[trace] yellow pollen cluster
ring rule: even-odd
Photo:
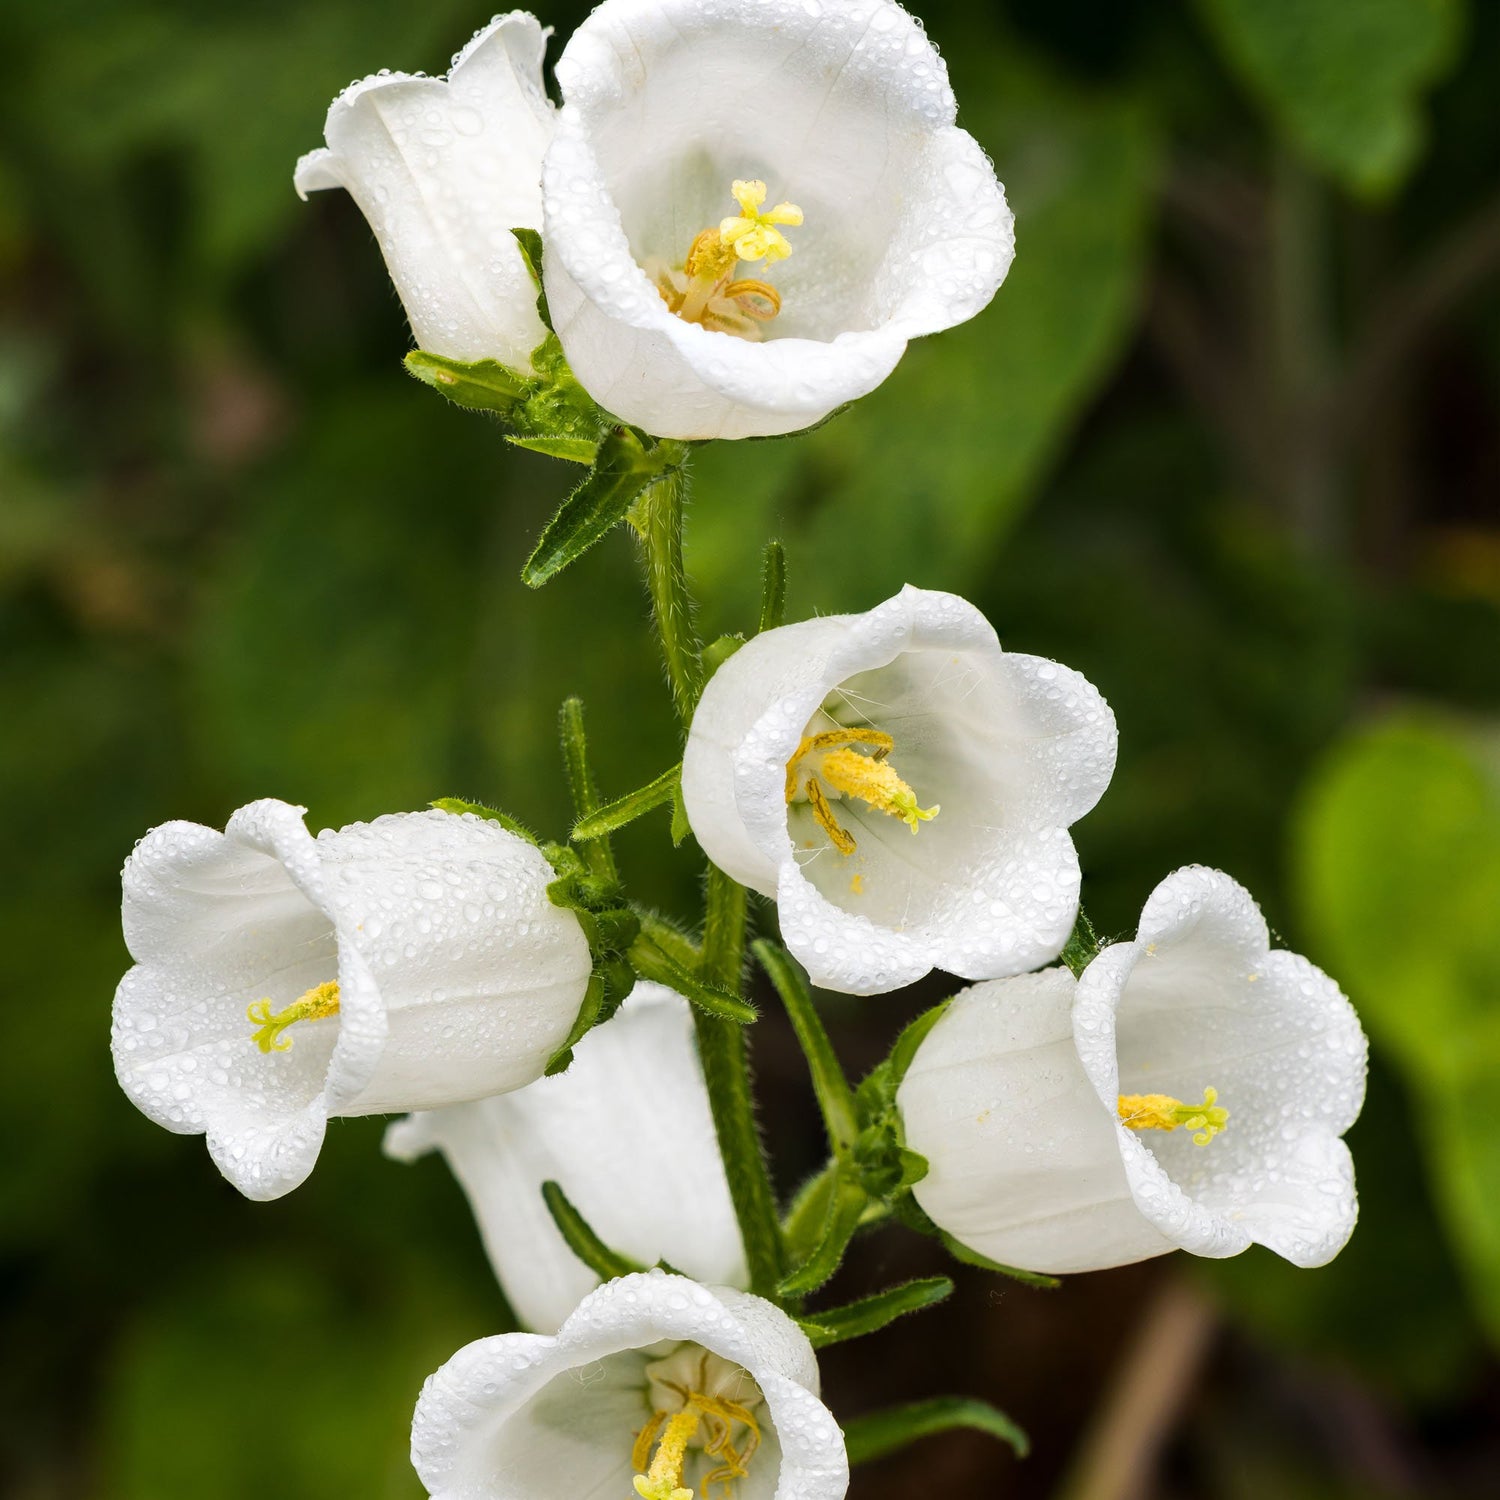
[[[694,1500],[694,1490],[681,1484],[690,1446],[696,1439],[705,1454],[719,1462],[703,1479],[705,1500],[711,1486],[718,1486],[723,1500],[732,1500],[735,1482],[748,1476],[748,1466],[761,1441],[759,1426],[751,1412],[739,1403],[698,1392],[683,1390],[684,1408],[671,1415],[657,1410],[638,1434],[632,1453],[635,1492],[643,1500]],[[745,1435],[737,1447],[735,1441],[735,1428],[743,1428]]]
[[[680,269],[650,265],[659,293],[675,316],[712,330],[758,341],[762,336],[762,326],[775,318],[781,310],[781,299],[774,286],[763,280],[735,275],[738,262],[762,261],[768,266],[790,255],[792,248],[778,225],[794,226],[803,223],[802,210],[785,201],[762,213],[760,207],[768,193],[764,182],[736,180],[731,187],[742,214],[724,218],[717,228],[705,228],[695,238]]]
[[[310,989],[280,1012],[272,1014],[270,999],[263,999],[250,1005],[246,1016],[257,1028],[252,1039],[263,1053],[288,1051],[293,1043],[281,1035],[285,1030],[299,1021],[320,1019],[337,1014],[340,1008],[340,994],[338,981],[327,981]]]
[[[1119,1095],[1117,1108],[1120,1120],[1129,1128],[1137,1131],[1150,1129],[1168,1131],[1183,1127],[1196,1132],[1193,1137],[1195,1145],[1204,1146],[1225,1129],[1229,1115],[1228,1109],[1217,1105],[1217,1090],[1206,1086],[1202,1104],[1186,1104],[1172,1096],[1160,1094]]]
[[[915,792],[887,760],[895,745],[891,735],[875,730],[837,729],[805,736],[787,765],[786,799],[789,804],[802,797],[810,804],[815,819],[841,854],[850,856],[857,847],[855,839],[836,821],[825,785],[841,797],[855,797],[878,810],[905,821],[915,835],[921,822],[929,821],[940,812],[939,804],[926,809],[919,807]],[[874,754],[863,754],[854,746],[867,746]]]

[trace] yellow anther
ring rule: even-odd
[[[899,818],[916,832],[920,824],[937,816],[941,806],[919,807],[915,792],[887,759],[895,745],[891,735],[873,729],[834,729],[805,736],[787,765],[786,801],[807,800],[815,818],[837,850],[846,856],[856,851],[856,841],[835,819],[829,801],[829,790],[839,797],[853,797],[886,814]],[[867,747],[872,753],[862,753],[856,746]]]
[[[690,1447],[696,1440],[705,1455],[719,1461],[702,1479],[706,1499],[709,1486],[720,1486],[724,1497],[733,1496],[734,1482],[747,1476],[749,1464],[762,1439],[758,1423],[748,1408],[734,1401],[673,1387],[684,1399],[683,1409],[671,1415],[656,1410],[637,1436],[632,1455],[634,1492],[643,1500],[693,1500],[693,1490],[682,1483]],[[746,1434],[739,1448],[734,1445],[736,1427],[743,1427]]]
[[[741,215],[727,217],[720,222],[719,231],[723,241],[732,247],[740,260],[763,261],[770,265],[791,255],[792,247],[778,226],[796,227],[803,223],[803,210],[788,202],[781,202],[767,212],[760,211],[768,192],[766,184],[759,180],[736,180],[732,185],[732,192],[741,209]]]
[[[802,211],[790,203],[782,203],[767,211],[760,211],[768,190],[762,181],[735,181],[732,190],[742,214],[724,218],[718,227],[705,228],[695,238],[678,270],[656,261],[647,267],[664,302],[674,314],[685,321],[751,340],[762,338],[764,326],[776,318],[781,310],[781,295],[766,280],[735,277],[738,262],[762,261],[768,266],[787,257],[793,248],[777,226],[802,224]]]
[[[1194,1144],[1205,1146],[1226,1127],[1229,1114],[1226,1108],[1217,1105],[1217,1090],[1207,1086],[1201,1104],[1185,1104],[1175,1097],[1161,1094],[1119,1095],[1117,1104],[1119,1119],[1130,1129],[1139,1131],[1149,1129],[1171,1131],[1181,1127],[1194,1131]]]
[[[264,1054],[289,1050],[292,1039],[281,1036],[285,1030],[299,1021],[320,1019],[338,1014],[340,1007],[339,985],[337,981],[327,981],[310,989],[280,1012],[272,1014],[269,998],[251,1004],[247,1010],[247,1017],[257,1028],[251,1038]]]

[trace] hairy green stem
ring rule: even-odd
[[[785,1268],[778,1211],[756,1120],[744,1027],[694,1008],[694,1023],[715,1129],[746,1256],[753,1292],[774,1299]],[[654,617],[675,708],[686,732],[702,686],[702,658],[683,561],[682,531],[687,482],[685,470],[676,467],[644,494],[637,514]],[[747,891],[712,864],[707,871],[705,923],[699,977],[708,984],[738,996],[742,994]]]
[[[684,501],[688,485],[686,469],[673,468],[644,492],[639,502],[639,528],[644,542],[647,579],[659,641],[676,711],[685,729],[689,722],[702,686],[701,646],[694,623],[692,601],[684,569],[682,539]]]

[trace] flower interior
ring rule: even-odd
[[[636,1494],[643,1500],[694,1500],[695,1489],[686,1483],[691,1468],[703,1500],[734,1500],[740,1481],[749,1478],[751,1464],[761,1444],[761,1427],[755,1412],[763,1400],[752,1379],[741,1368],[698,1346],[686,1344],[646,1368],[651,1415],[636,1436],[631,1458]]]
[[[301,1021],[324,1019],[339,1013],[340,998],[338,981],[332,980],[322,982],[310,988],[288,1006],[273,1014],[270,999],[264,998],[247,1007],[247,1018],[257,1027],[251,1038],[263,1053],[282,1052],[291,1049],[292,1039],[283,1035],[289,1027]]]
[[[788,831],[804,875],[830,903],[898,930],[935,919],[957,900],[963,916],[971,911],[972,883],[965,874],[1002,833],[1024,839],[1032,806],[1036,739],[1053,727],[1038,724],[985,652],[909,650],[887,664],[841,681],[806,725],[786,768]]]
[[[835,820],[829,797],[857,799],[871,808],[902,820],[915,835],[921,823],[934,819],[941,807],[920,808],[915,793],[887,759],[896,745],[892,736],[880,730],[836,728],[805,734],[787,766],[786,803],[805,801],[835,849],[846,858],[857,850],[857,840]]]
[[[462,1456],[452,1495],[514,1500],[575,1500],[580,1494],[620,1500],[773,1500],[781,1467],[781,1447],[758,1385],[742,1367],[692,1342],[663,1342],[644,1349],[627,1349],[557,1373],[528,1402],[506,1408],[494,1424],[481,1429]]]
[[[1115,1012],[1119,1120],[1140,1139],[1173,1182],[1191,1197],[1218,1207],[1230,1203],[1232,1194],[1243,1196],[1244,1174],[1258,1175],[1267,1157],[1279,1149],[1272,1138],[1282,1124],[1280,1067],[1275,1055],[1286,1040],[1278,1034],[1278,1017],[1264,1006],[1268,987],[1250,972],[1237,972],[1222,950],[1208,948],[1190,934],[1181,940],[1148,945],[1129,976]]]
[[[1202,1104],[1186,1104],[1173,1096],[1162,1094],[1120,1094],[1117,1104],[1119,1119],[1129,1128],[1137,1131],[1148,1130],[1173,1131],[1182,1126],[1191,1131],[1195,1145],[1205,1146],[1227,1126],[1228,1110],[1217,1104],[1217,1090],[1211,1086],[1205,1088]]]
[[[790,256],[792,247],[780,228],[803,223],[802,210],[786,201],[768,210],[761,209],[768,191],[764,181],[734,180],[732,192],[742,212],[722,219],[718,227],[705,228],[695,237],[681,265],[674,268],[655,261],[649,266],[666,306],[679,318],[714,330],[753,340],[761,339],[763,327],[779,315],[782,304],[776,288],[763,279],[737,276],[739,262],[763,262],[765,268]]]
[[[889,85],[838,41],[836,25],[812,29],[722,17],[709,28],[658,29],[630,38],[629,72],[607,102],[591,101],[590,141],[635,263],[658,285],[660,268],[686,268],[685,255],[708,225],[726,234],[727,185],[768,186],[767,202],[784,195],[805,211],[807,231],[795,235],[796,254],[774,263],[775,293],[766,307],[732,297],[726,310],[748,337],[832,339],[842,333],[880,328],[909,293],[912,257],[922,249],[924,226],[911,210],[927,169],[932,125],[923,108],[896,109]],[[761,203],[734,217],[755,221]]]

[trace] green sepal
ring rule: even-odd
[[[534,833],[509,815],[497,809],[484,804],[451,797],[434,799],[430,804],[431,808],[451,814],[470,814],[498,824],[510,832],[523,838],[534,845],[538,845],[539,841]]]
[[[645,1270],[644,1266],[613,1250],[604,1243],[571,1202],[557,1181],[548,1180],[541,1185],[542,1196],[556,1226],[570,1249],[580,1261],[603,1280],[607,1281]]]
[[[532,588],[540,587],[588,551],[624,519],[639,496],[673,466],[676,449],[661,444],[647,450],[633,430],[617,426],[601,442],[596,463],[584,480],[565,500],[543,532],[533,552],[522,569],[522,580]]]
[[[821,1236],[811,1253],[794,1271],[783,1279],[777,1289],[785,1297],[800,1297],[814,1292],[828,1281],[837,1269],[869,1203],[869,1198],[853,1175],[839,1171],[831,1194]]]
[[[785,552],[781,542],[773,540],[767,544],[764,554],[761,607],[757,628],[757,633],[780,627],[784,621],[786,596]]]
[[[543,280],[543,264],[544,248],[541,234],[535,228],[519,227],[512,230],[526,268],[537,293],[536,306],[539,317],[550,333],[553,328]]]
[[[999,1274],[1036,1288],[1054,1289],[1061,1285],[1060,1278],[1009,1266],[992,1260],[966,1246],[945,1231],[937,1230],[938,1237],[951,1255],[964,1264]]]
[[[805,1319],[798,1319],[816,1350],[879,1331],[898,1318],[939,1304],[952,1294],[955,1285],[950,1278],[940,1276],[909,1281],[837,1308],[819,1310]]]
[[[679,847],[690,835],[692,830],[689,822],[679,777],[674,787],[670,828],[670,834],[674,847]]]
[[[577,822],[570,836],[573,841],[590,841],[606,836],[656,808],[679,800],[681,768],[680,762],[643,787],[599,808]]]
[[[682,995],[697,1009],[710,1016],[744,1025],[755,1021],[759,1014],[754,1006],[725,990],[704,982],[643,933],[633,942],[626,956],[640,978],[664,985]]]
[[[471,409],[491,412],[512,420],[521,405],[535,390],[536,382],[494,359],[466,363],[415,348],[405,356],[404,365],[409,373],[456,404]]]
[[[922,1438],[961,1428],[985,1432],[1008,1444],[1021,1458],[1029,1452],[1029,1438],[1011,1418],[987,1403],[972,1398],[940,1397],[861,1416],[844,1423],[845,1441],[850,1465],[858,1465],[889,1455]]]
[[[733,655],[745,644],[745,637],[737,633],[721,635],[702,650],[702,661],[704,680],[708,679]]]
[[[1060,962],[1066,965],[1075,977],[1079,977],[1101,950],[1102,944],[1086,914],[1080,906],[1073,930],[1060,955]]]
[[[599,444],[591,439],[554,435],[541,435],[531,436],[512,434],[506,440],[514,446],[555,458],[588,466],[595,462]]]

